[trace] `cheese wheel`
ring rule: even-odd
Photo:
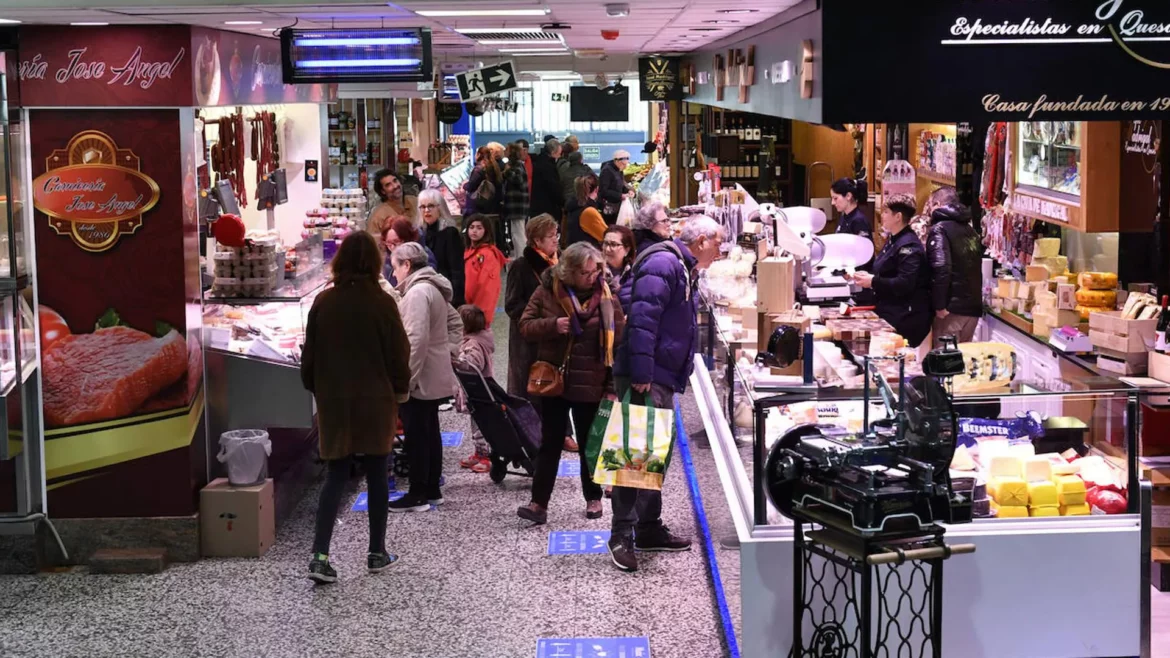
[[[1078,305],[1106,307],[1110,309],[1114,308],[1116,304],[1116,290],[1087,289],[1082,288],[1076,291],[1076,301]]]
[[[1112,307],[1102,306],[1095,306],[1077,305],[1075,311],[1079,314],[1081,321],[1088,321],[1090,313],[1097,312],[1107,312],[1113,310]]]
[[[1117,274],[1109,272],[1081,272],[1077,278],[1078,285],[1082,288],[1093,290],[1111,290],[1116,288],[1118,283],[1118,278]]]

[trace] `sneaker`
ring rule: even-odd
[[[579,451],[579,447],[576,441],[570,436],[566,436],[563,447],[564,452],[570,452],[575,453]]]
[[[603,510],[601,501],[588,501],[585,515],[587,519],[600,519],[603,515]]]
[[[472,469],[483,459],[478,453],[474,453],[459,461],[460,468]]]
[[[389,503],[389,511],[393,513],[420,512],[425,512],[430,510],[430,504],[425,500],[417,498],[408,495]]]
[[[378,573],[397,564],[399,557],[384,551],[381,553],[372,553],[368,555],[367,562],[368,572],[373,573]]]
[[[490,458],[484,456],[480,456],[479,461],[470,468],[471,471],[475,473],[490,473],[492,466]]]
[[[451,411],[454,408],[452,403],[446,402],[439,405],[438,410],[441,412]]]
[[[309,567],[309,578],[318,583],[325,584],[337,582],[338,577],[337,573],[329,563],[327,556],[315,555],[311,561]]]
[[[636,572],[638,568],[638,562],[634,549],[633,540],[630,538],[614,537],[609,540],[608,545],[609,552],[613,563],[619,570],[626,572]]]
[[[428,498],[427,503],[431,506],[438,506],[444,504],[445,501],[441,493],[440,493]]]
[[[678,537],[672,534],[666,526],[660,526],[657,530],[640,532],[636,534],[635,543],[635,549],[640,552],[681,552],[690,550],[692,544],[691,540]]]
[[[547,510],[531,504],[519,507],[517,513],[518,517],[537,525],[542,525],[547,523]]]

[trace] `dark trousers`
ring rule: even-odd
[[[661,491],[623,487],[614,487],[612,493],[612,513],[611,536],[617,538],[630,538],[634,533],[652,532],[661,528],[662,496]],[[646,403],[662,409],[673,409],[674,391],[667,387],[656,384],[652,384]],[[628,379],[616,381],[619,398],[629,386]],[[637,402],[643,397],[635,391],[631,397],[631,402]]]
[[[532,501],[547,508],[555,484],[565,441],[565,430],[571,413],[579,433],[586,436],[601,403],[572,402],[560,397],[547,397],[541,399],[542,441],[538,454],[532,489]],[[586,501],[599,501],[602,497],[602,489],[593,481],[586,462],[583,441],[578,454],[580,459],[582,488]]]
[[[316,519],[313,553],[329,554],[331,539],[344,489],[350,473],[352,459],[359,459],[365,471],[368,490],[368,511],[370,536],[369,553],[379,553],[384,552],[389,498],[389,490],[387,478],[387,455],[375,456],[366,456],[327,461],[327,479],[320,496]]]
[[[438,410],[442,400],[421,400],[413,397],[399,408],[403,420],[406,449],[410,467],[410,484],[408,496],[423,500],[439,498],[440,490],[439,484],[442,471],[442,446]]]

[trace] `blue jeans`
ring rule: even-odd
[[[611,538],[630,539],[636,533],[653,532],[661,529],[662,491],[614,486],[612,494],[612,514]],[[657,408],[674,409],[674,391],[670,388],[656,383],[651,385],[647,402]],[[617,397],[622,398],[630,386],[629,380],[620,377],[616,382]],[[635,391],[632,398],[636,400],[639,394]]]

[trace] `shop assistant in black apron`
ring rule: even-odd
[[[930,298],[931,273],[923,245],[909,225],[909,221],[916,213],[916,203],[913,196],[906,194],[894,194],[887,197],[881,209],[881,227],[891,236],[874,260],[872,273],[859,271],[853,275],[853,282],[865,289],[872,289],[876,297],[876,313],[906,339],[910,347],[918,347],[929,334],[933,317]]]
[[[831,185],[831,201],[834,208],[840,215],[837,228],[837,233],[848,233],[872,239],[873,231],[873,225],[858,205],[867,198],[865,184],[849,178],[840,178]]]

